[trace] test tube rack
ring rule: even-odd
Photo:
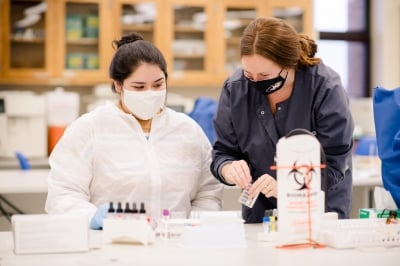
[[[348,248],[371,247],[387,247],[400,246],[400,223],[396,223],[386,224],[387,219],[379,218],[374,219],[346,219],[327,221],[323,222],[320,232],[320,242],[332,247],[342,249]]]

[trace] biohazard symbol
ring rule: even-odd
[[[310,185],[313,178],[315,174],[315,169],[311,161],[309,165],[304,164],[302,165],[297,165],[297,161],[295,161],[292,167],[292,169],[289,173],[289,178],[293,178],[293,179],[298,186],[296,189],[299,190],[310,189]]]

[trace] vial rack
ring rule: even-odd
[[[378,247],[387,247],[400,246],[400,223],[390,224],[386,224],[386,219],[380,218],[374,219],[346,219],[331,221],[324,221],[321,226],[320,235],[320,242],[332,247],[337,248]]]

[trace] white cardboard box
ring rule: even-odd
[[[14,252],[17,254],[42,253],[55,253],[78,252],[84,252],[89,250],[89,228],[86,216],[70,215],[61,214],[57,215],[39,214],[32,215],[12,215],[12,227],[14,243]]]

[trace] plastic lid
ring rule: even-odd
[[[108,212],[110,213],[114,213],[115,211],[113,204],[113,202],[111,202],[110,201],[109,206]]]
[[[123,211],[121,202],[118,202],[117,207],[116,213],[117,212],[118,213],[122,213]]]
[[[141,202],[140,207],[139,213],[146,213],[145,207],[143,202]]]
[[[125,211],[124,209],[125,213],[131,213],[131,210],[128,202],[126,202],[125,205]]]
[[[138,213],[138,211],[136,203],[134,202],[132,205],[132,213]]]

